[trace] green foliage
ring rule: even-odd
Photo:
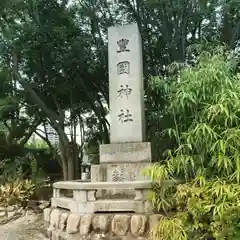
[[[155,229],[153,229],[153,235],[154,239],[164,240],[168,239],[175,240],[186,240],[187,238],[187,234],[184,228],[183,224],[181,220],[182,216],[176,216],[178,217],[170,218],[165,218],[161,219],[161,225],[160,225]],[[173,232],[175,233],[173,236]]]
[[[240,202],[240,191],[239,184],[220,179],[212,180],[207,180],[202,177],[200,178],[196,178],[194,181],[178,186],[174,196],[175,201],[178,211],[184,211],[185,217],[182,222],[188,230],[188,236],[192,236],[192,239],[205,239],[210,236],[214,239],[233,239],[240,236],[240,224],[240,218],[239,216],[240,210],[239,206]]]
[[[240,232],[240,206],[240,190],[239,186],[240,180],[240,109],[240,74],[235,71],[229,60],[229,55],[222,48],[214,49],[214,54],[207,52],[203,52],[200,57],[199,62],[196,66],[187,68],[181,71],[179,80],[172,83],[168,94],[169,104],[166,104],[166,116],[171,116],[174,123],[173,127],[166,130],[165,134],[175,139],[176,147],[166,150],[165,160],[146,171],[157,183],[153,190],[152,199],[154,204],[159,211],[165,212],[166,216],[154,233],[155,239],[204,239],[229,240],[238,239]],[[177,180],[186,182],[183,184],[163,184],[167,180],[173,181]],[[171,231],[168,229],[176,229]]]
[[[29,143],[28,141],[25,145],[26,148],[37,149],[49,149],[49,148],[45,141],[41,140],[37,140],[35,141],[33,143],[33,141]]]
[[[70,155],[67,151],[69,145],[66,134],[64,134],[64,124],[68,118],[62,114],[66,110],[70,112],[70,124],[81,122],[80,118],[93,113],[97,120],[91,130],[85,132],[86,126],[82,126],[82,135],[88,142],[89,151],[93,152],[94,160],[98,160],[96,149],[100,143],[109,143],[109,125],[106,118],[109,95],[108,84],[107,28],[111,26],[134,22],[138,23],[143,41],[143,58],[145,86],[149,85],[149,78],[157,76],[167,74],[167,66],[175,61],[183,63],[191,58],[192,52],[188,52],[188,47],[205,41],[210,42],[222,41],[231,48],[239,37],[238,10],[237,0],[220,1],[216,0],[197,1],[183,0],[158,1],[154,0],[137,1],[123,0],[113,1],[109,0],[99,1],[39,0],[30,1],[20,0],[1,0],[0,17],[0,59],[1,69],[6,69],[2,75],[0,72],[0,79],[8,77],[8,87],[13,91],[9,96],[21,99],[21,103],[26,109],[26,114],[42,122],[50,122],[51,126],[59,133],[61,146],[61,164],[71,170]],[[171,146],[176,144],[161,135],[162,129],[169,128],[173,121],[156,121],[156,117],[148,119],[149,136],[156,156],[163,155],[159,149]],[[147,115],[156,110],[160,104],[163,108],[158,112],[158,116],[164,112],[165,102],[165,96],[159,97],[160,92],[152,91],[151,86],[146,100]],[[18,119],[12,119],[7,123],[11,129],[12,122],[17,126],[18,138],[25,136],[35,130],[30,127],[23,128]],[[3,114],[6,119],[10,115],[19,116],[19,105],[11,104],[5,105]],[[67,168],[63,172],[67,178]],[[23,89],[15,88],[20,84]],[[12,135],[12,141],[16,140]]]
[[[19,157],[14,159],[6,159],[0,162],[0,204],[5,206],[13,204],[17,204],[22,206],[26,206],[27,202],[36,196],[37,191],[43,186],[44,182],[45,174],[42,170],[38,165],[37,161],[32,154],[26,154],[26,156],[21,158]]]
[[[15,180],[15,181],[7,183],[0,185],[0,205],[5,206],[13,205],[18,204],[16,205],[26,206],[27,202],[34,196],[35,188],[36,190],[36,185],[30,180]]]
[[[38,185],[42,183],[45,176],[45,175],[41,168],[39,168],[36,158],[31,154],[26,154],[25,157],[17,157],[14,159],[6,159],[1,161],[0,164],[0,184],[2,184],[19,180],[30,179],[34,183]]]

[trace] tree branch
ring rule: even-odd
[[[59,120],[58,117],[58,115],[56,114],[46,106],[46,105],[40,98],[33,89],[29,83],[22,78],[18,70],[18,59],[17,55],[13,50],[13,72],[16,77],[18,81],[23,87],[30,95],[35,104],[41,108],[46,115],[54,121]]]
[[[39,133],[39,131],[43,133],[45,132],[40,129],[36,129],[34,132],[43,140],[47,143],[48,147],[52,150],[54,150],[54,148],[48,138],[49,137],[45,137]]]
[[[33,123],[29,130],[28,134],[21,140],[19,144],[22,146],[24,146],[28,141],[32,135],[35,131],[37,127],[41,122],[41,120],[38,120],[34,125]]]
[[[63,144],[66,146],[68,145],[68,139],[64,131],[59,124],[60,122],[61,124],[61,120],[58,115],[46,106],[46,105],[40,98],[33,89],[29,83],[22,78],[18,70],[18,58],[16,53],[14,51],[13,53],[13,72],[16,77],[18,80],[18,81],[23,87],[30,95],[32,99],[42,111],[46,114],[54,128],[58,132]],[[59,123],[56,122],[59,121]]]
[[[64,117],[64,112],[61,107],[55,95],[53,96],[53,100],[57,108],[58,114],[59,112],[59,117],[61,124],[64,124],[64,120],[65,116]]]
[[[7,123],[6,119],[5,121],[3,121],[4,126],[8,129],[9,132],[13,132],[12,131],[8,124]]]

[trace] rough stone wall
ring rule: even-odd
[[[48,237],[52,240],[76,240],[74,239],[83,240],[105,239],[114,240],[147,240],[151,239],[151,231],[154,227],[158,223],[162,216],[161,215],[133,214],[122,213],[112,214],[104,214],[104,213],[81,215],[70,212],[66,210],[55,208],[48,208],[44,210],[44,220],[49,222]]]

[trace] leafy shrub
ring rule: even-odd
[[[10,159],[5,159],[1,161],[0,162],[0,184],[3,184],[7,182],[11,182],[16,180],[17,179],[23,179],[24,176],[23,171],[23,166],[24,160],[23,162],[21,158],[15,158],[14,160]]]
[[[221,49],[216,49],[214,54],[203,52],[199,62],[195,67],[184,69],[181,73],[179,82],[174,82],[168,95],[169,104],[166,110],[166,116],[172,115],[174,127],[165,131],[169,136],[174,138],[178,144],[177,148],[166,150],[166,159],[146,172],[159,184],[154,187],[152,197],[153,203],[158,210],[164,212],[166,216],[159,224],[154,233],[155,239],[173,239],[188,240],[201,239],[232,240],[240,238],[240,189],[239,185],[240,177],[240,76],[232,66],[228,55]],[[185,184],[177,184],[169,186],[161,184],[163,180],[183,180]]]
[[[31,154],[27,154],[23,157],[17,157],[13,159],[7,159],[0,161],[0,184],[2,183],[9,182],[13,182],[16,180],[30,179],[35,183],[41,183],[43,180],[45,176],[44,172],[38,166],[38,164],[36,158]]]
[[[6,206],[16,204],[23,206],[26,206],[27,202],[33,197],[35,191],[36,185],[30,180],[15,180],[15,181],[4,184],[0,186],[0,203],[1,205]]]
[[[43,186],[44,180],[44,173],[38,168],[36,159],[31,154],[27,154],[25,157],[21,158],[20,157],[13,159],[6,159],[0,162],[0,205],[5,205],[18,204],[24,206],[28,203],[27,202],[36,197],[38,190]]]

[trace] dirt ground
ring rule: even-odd
[[[10,222],[4,225],[0,225],[0,240],[47,240],[49,239],[44,236],[44,230],[48,229],[47,228],[47,224],[43,221],[43,216],[40,214],[36,214],[32,215],[20,217],[19,219]]]

